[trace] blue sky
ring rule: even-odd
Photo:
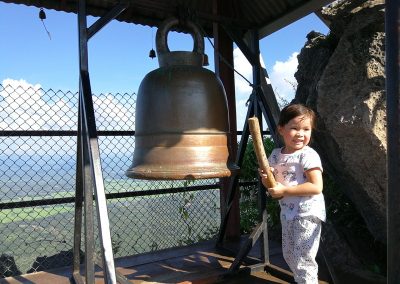
[[[45,10],[47,17],[43,22],[50,34],[51,40],[39,18],[39,8],[0,2],[0,33],[1,37],[0,52],[0,83],[4,84],[7,78],[9,82],[40,86],[46,90],[50,88],[54,90],[73,91],[78,90],[78,53],[77,18],[75,14]],[[149,50],[155,46],[154,41],[156,29],[142,26],[113,21],[92,38],[89,42],[89,68],[92,90],[94,94],[107,93],[128,93],[137,92],[140,82],[147,73],[158,68],[158,60],[148,58]],[[268,36],[260,41],[260,48],[262,57],[270,77],[274,89],[282,98],[291,99],[294,94],[293,87],[286,81],[295,82],[293,75],[297,67],[297,56],[306,41],[306,35],[313,30],[328,34],[328,29],[314,14],[310,15]],[[238,121],[239,129],[242,124],[245,114],[245,102],[252,91],[244,80],[237,77],[236,86]],[[193,42],[189,35],[170,33],[168,39],[170,50],[191,50]],[[246,77],[251,78],[251,68],[239,51],[235,49],[235,68]],[[207,39],[205,39],[207,53],[211,63],[213,62],[213,50]],[[96,19],[88,17],[89,24],[93,23]],[[213,68],[213,63],[209,68]]]

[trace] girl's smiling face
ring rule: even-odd
[[[303,115],[292,118],[288,123],[283,126],[278,126],[278,130],[279,134],[283,137],[285,148],[283,149],[283,153],[290,154],[300,150],[307,145],[310,141],[312,129],[312,123],[310,117]]]

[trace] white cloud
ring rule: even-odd
[[[297,71],[298,62],[297,58],[298,52],[294,52],[288,59],[288,60],[284,62],[280,61],[276,61],[272,69],[271,75],[269,74],[272,85],[275,93],[282,98],[290,102],[294,97],[295,93],[295,89],[297,86],[297,82],[293,74]]]
[[[290,101],[294,98],[295,91],[293,85],[297,84],[294,74],[296,72],[298,64],[297,57],[298,53],[294,52],[286,62],[276,61],[272,68],[272,72],[266,82],[270,82],[275,93],[278,97],[278,102],[280,97],[285,100]],[[246,103],[252,91],[252,88],[246,80],[236,73],[235,74],[236,109],[237,113],[237,123],[238,129],[242,129],[247,112]],[[252,68],[250,64],[242,53],[238,48],[234,48],[234,65],[236,70],[245,77],[248,81],[252,82]],[[261,65],[265,67],[262,57],[260,57]]]
[[[23,80],[6,79],[1,82],[2,86],[0,89],[0,130],[77,130],[77,100],[75,94],[70,92],[55,92],[51,90],[45,91],[42,89],[40,84],[31,84]],[[112,94],[93,96],[96,111],[96,123],[98,127],[103,122],[102,129],[113,130],[131,130],[132,122],[134,119],[134,109],[127,107]],[[50,138],[43,142],[41,137],[17,138],[8,138],[16,141],[8,145],[0,145],[0,153],[7,154],[36,154],[40,153],[44,154],[58,143],[67,143],[63,140],[70,141],[71,137],[66,137]],[[76,148],[71,148],[73,152]]]
[[[31,84],[22,79],[20,80],[6,79],[2,82],[3,88],[0,92],[0,130],[38,130],[61,129],[69,129],[76,128],[75,116],[77,112],[74,106],[67,102],[62,97],[54,99],[50,102],[42,97],[44,94],[40,84]],[[125,106],[111,94],[92,97],[97,110],[97,124],[112,128],[126,124],[133,125],[130,120],[134,120],[134,108]],[[240,50],[237,48],[234,49],[234,65],[236,70],[250,82],[248,82],[235,72],[236,109],[237,113],[237,123],[238,129],[242,129],[247,112],[247,108],[246,104],[252,91],[252,87],[248,84],[252,81],[252,67]],[[295,91],[293,87],[296,82],[294,75],[297,69],[297,52],[295,52],[284,62],[280,61],[276,61],[269,75],[275,94],[289,102],[294,96]],[[261,63],[264,67],[263,61],[261,56]]]
[[[0,130],[44,130],[57,129],[69,130],[75,126],[76,122],[74,118],[78,112],[70,107],[72,107],[65,98],[56,96],[50,99],[44,99],[45,94],[40,84],[31,84],[22,79],[18,80],[10,79],[6,79],[2,81],[3,88],[0,92],[0,105],[1,115]]]
[[[75,95],[70,92],[68,97],[63,93],[59,94],[52,91],[44,92],[39,83],[34,85],[22,80],[6,79],[2,81],[3,89],[0,90],[0,130],[77,130],[77,111],[76,100],[71,98]],[[123,129],[126,124],[132,125],[132,119],[134,119],[134,110],[126,108],[112,93],[107,95],[93,96],[93,101],[95,106],[97,125],[103,125],[103,128],[110,128],[118,127],[118,130]]]
[[[237,124],[237,128],[240,129],[243,127],[247,112],[247,108],[246,103],[250,96],[252,92],[252,88],[247,81],[235,72],[235,88],[236,102]],[[244,77],[249,81],[252,82],[252,67],[251,65],[243,54],[238,48],[234,48],[234,66],[237,71]]]
[[[97,126],[104,125],[104,128],[118,128],[118,130],[132,130],[131,127],[135,116],[133,108],[129,109],[118,101],[113,94],[106,94],[108,95],[93,96],[93,102],[97,110],[96,116]],[[129,102],[127,106],[131,106],[131,102]]]
[[[40,129],[41,123],[31,118],[40,110],[40,108],[44,103],[41,98],[42,94],[41,87],[39,84],[33,85],[23,80],[4,79],[2,83],[3,87],[0,93],[0,110],[1,108],[0,117],[0,130],[15,130]]]

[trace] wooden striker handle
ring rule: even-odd
[[[263,144],[262,137],[259,125],[259,122],[257,117],[253,117],[248,119],[249,127],[251,135],[253,139],[254,148],[258,163],[263,172],[267,174],[267,188],[271,188],[276,186],[276,182],[272,172],[270,168]]]

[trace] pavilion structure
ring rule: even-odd
[[[206,36],[214,38],[215,58],[215,72],[223,83],[227,95],[231,133],[231,148],[237,164],[241,164],[249,135],[249,128],[246,122],[243,128],[242,137],[238,149],[236,149],[237,142],[233,60],[233,42],[237,45],[253,67],[253,90],[248,109],[247,117],[257,116],[261,124],[265,121],[275,143],[280,144],[276,132],[279,108],[271,86],[266,80],[267,72],[260,64],[259,43],[261,39],[311,13],[319,13],[322,7],[332,2],[331,0],[193,0],[189,1],[173,0],[63,0],[59,1],[47,0],[1,0],[5,2],[32,6],[77,14],[79,43],[79,110],[77,164],[77,183],[75,201],[75,225],[73,279],[76,283],[99,283],[95,265],[102,267],[104,283],[133,283],[116,270],[112,247],[96,129],[88,64],[88,41],[112,20],[158,27],[166,18],[175,17],[182,21],[192,20],[199,26]],[[398,185],[400,184],[400,143],[399,64],[400,60],[399,49],[399,0],[386,0],[386,81],[387,103],[388,160],[387,164],[388,176],[387,198],[388,202],[388,284],[400,283],[400,206],[400,197]],[[238,178],[234,176],[223,180],[222,194],[225,201],[218,239],[216,246],[222,249],[226,248],[226,241],[239,238],[239,223],[237,209],[238,199],[236,193]],[[256,271],[264,271],[269,265],[268,235],[266,221],[267,213],[264,209],[261,215],[262,219],[251,234],[244,240],[236,256],[227,270],[227,274],[238,272],[241,268],[241,264],[247,256],[257,240],[261,240],[261,261],[246,268]],[[94,252],[94,201],[96,205],[101,249],[101,259],[96,258]],[[82,276],[79,259],[79,253],[82,235],[81,227],[84,223],[85,253],[84,276]],[[100,18],[90,26],[86,26],[88,15]],[[265,209],[265,199],[260,197],[261,207]],[[187,280],[181,279],[181,283],[192,283]],[[215,281],[223,279],[216,277]]]

